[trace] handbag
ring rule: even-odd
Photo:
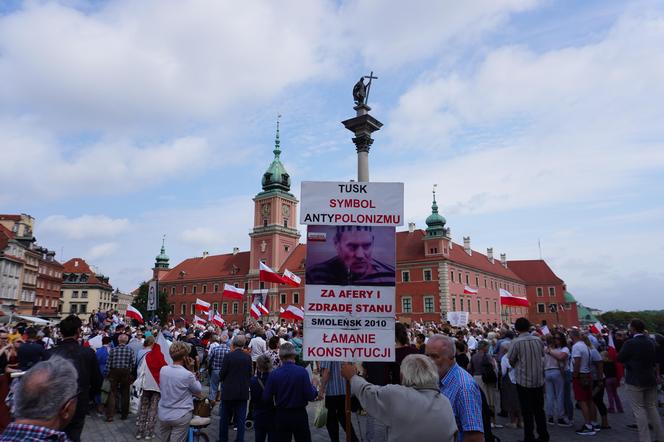
[[[485,384],[496,384],[498,381],[497,375],[493,367],[493,366],[489,360],[485,360],[482,366],[482,370],[481,374],[482,380]]]
[[[200,417],[210,417],[212,409],[214,406],[214,402],[209,400],[209,398],[205,398],[205,399],[197,401],[194,410],[193,414]]]
[[[327,409],[325,406],[323,401],[320,401],[319,405],[318,403],[318,408],[315,415],[314,422],[314,426],[317,428],[322,428],[326,426],[327,420]]]

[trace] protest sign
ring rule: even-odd
[[[395,227],[403,217],[403,185],[399,183],[309,183],[303,183],[302,203],[311,214],[325,212],[329,214],[313,223],[308,218],[306,267],[305,276],[305,329],[303,351],[305,360],[360,361],[394,361],[395,285],[396,249]],[[389,222],[378,222],[378,214],[391,217]],[[355,192],[362,196],[356,198],[345,194]],[[349,202],[342,202],[344,195]],[[357,212],[358,208],[367,212]],[[349,207],[338,207],[345,204]]]
[[[158,282],[155,280],[151,280],[148,285],[147,307],[147,311],[157,311],[157,304],[158,300],[157,296]]]
[[[451,326],[457,327],[466,326],[468,323],[468,312],[464,311],[451,311],[447,313],[447,320]]]

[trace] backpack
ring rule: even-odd
[[[481,373],[482,381],[486,384],[495,384],[498,382],[497,375],[491,362],[487,359],[485,359],[482,364]],[[485,357],[488,358],[488,356]]]

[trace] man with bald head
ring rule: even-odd
[[[440,392],[448,398],[453,409],[458,429],[458,442],[482,442],[484,438],[484,429],[482,417],[482,401],[479,387],[467,371],[459,367],[455,359],[456,350],[455,342],[452,338],[439,334],[429,337],[425,350],[427,356],[435,363],[440,379],[439,386]]]
[[[15,391],[15,421],[8,426],[0,437],[0,442],[21,442],[31,440],[47,440],[65,442],[71,441],[63,430],[75,416],[78,397],[77,372],[73,364],[68,360],[58,357],[52,357],[51,359],[37,363],[23,376]]]
[[[121,419],[126,421],[129,411],[129,393],[136,360],[134,352],[127,344],[129,337],[125,333],[118,336],[118,346],[111,349],[109,355],[106,366],[109,373],[108,377],[110,382],[110,391],[108,396],[106,412],[106,420],[109,422],[113,421],[115,410],[115,392],[120,387],[121,413]]]

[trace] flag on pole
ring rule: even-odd
[[[289,305],[279,316],[285,319],[289,319],[295,321],[302,321],[304,318],[304,314],[303,310],[293,305]]]
[[[222,296],[228,297],[232,299],[242,300],[245,292],[244,289],[239,288],[229,284],[225,283],[223,291]]]
[[[589,327],[589,331],[594,334],[600,334],[602,329],[603,329],[603,325],[598,321],[595,323],[590,325]]]
[[[529,301],[525,298],[515,296],[506,290],[501,288],[500,290],[499,288],[501,305],[513,306],[522,307],[529,307]]]
[[[474,295],[478,293],[478,289],[474,289],[470,287],[467,285],[465,285],[464,288],[464,294],[469,294]]]
[[[159,346],[159,351],[161,352],[164,359],[169,365],[173,365],[173,361],[169,354],[170,343],[164,336],[162,332],[160,331],[157,336],[155,341]],[[153,349],[154,351],[154,346]]]
[[[259,320],[257,319],[261,316],[261,312],[258,308],[257,305],[252,303],[251,305],[250,314],[255,320]]]
[[[197,317],[199,316],[194,315],[194,319],[193,321],[195,325],[204,326],[205,326],[206,322],[203,318]]]
[[[221,316],[217,313],[216,312],[211,321],[211,322],[220,327],[224,327],[225,326],[225,322]]]
[[[548,325],[545,325],[540,329],[543,335],[547,335],[551,334],[550,329],[549,331]]]
[[[284,278],[262,262],[259,262],[259,268],[260,266],[259,275],[259,281],[267,282],[271,282],[281,284],[285,284]]]
[[[125,315],[128,317],[136,320],[140,323],[144,323],[143,317],[139,310],[138,310],[134,307],[128,304],[127,309]]]
[[[285,269],[283,276],[283,281],[287,284],[294,287],[299,287],[301,282],[301,278],[287,269]]]
[[[260,310],[262,314],[267,315],[269,314],[269,310],[261,303],[259,302],[257,305],[258,309]]]
[[[214,310],[210,309],[208,312],[208,322],[211,322],[213,318],[215,313],[216,313],[216,310]]]
[[[208,313],[210,309],[210,303],[204,301],[197,298],[196,301],[195,305],[195,309],[197,312],[201,312]]]

